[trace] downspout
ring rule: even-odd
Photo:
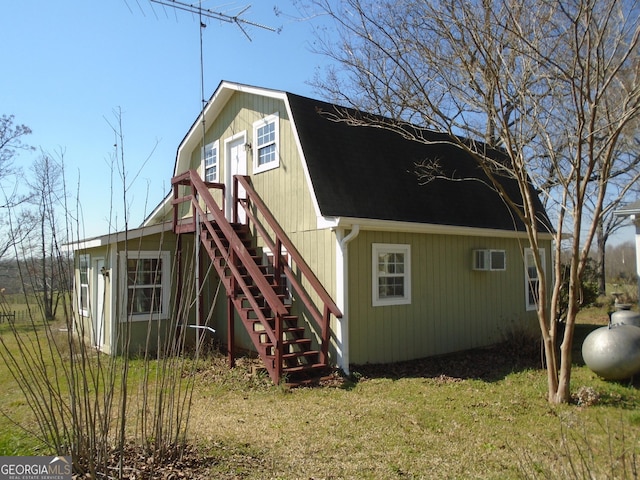
[[[337,336],[338,352],[338,366],[343,370],[345,374],[349,375],[349,330],[348,285],[349,281],[348,258],[348,244],[357,237],[360,231],[360,226],[354,223],[348,235],[344,236],[345,229],[341,228],[336,231],[337,246],[336,253],[336,302],[343,315],[339,322],[339,327],[336,332]]]

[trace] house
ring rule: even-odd
[[[226,82],[221,83],[178,147],[171,192],[138,229],[75,242],[79,329],[95,346],[109,353],[142,353],[209,336],[228,348],[230,365],[238,349],[257,351],[274,381],[302,382],[331,365],[349,371],[350,365],[404,361],[495,344],[511,330],[537,328],[535,305],[537,281],[522,222],[492,188],[472,159],[447,141],[446,135],[423,130],[427,143],[412,142],[386,129],[351,125],[331,118],[336,106],[285,92]],[[415,166],[426,160],[437,160],[444,171],[460,180],[437,179],[421,186]],[[546,235],[542,256],[551,272],[551,235]],[[517,184],[505,179],[502,187],[517,196]],[[541,203],[538,207],[541,230],[548,222]]]
[[[616,216],[624,217],[628,217],[635,227],[635,240],[636,262],[636,277],[638,285],[638,298],[640,298],[640,201],[636,201],[624,206],[623,206],[614,212]]]

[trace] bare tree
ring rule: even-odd
[[[45,320],[53,320],[64,291],[58,288],[64,275],[58,268],[64,265],[61,261],[59,247],[63,240],[58,236],[65,230],[58,225],[58,218],[59,212],[64,212],[65,207],[64,192],[62,183],[63,173],[64,152],[59,153],[58,159],[43,151],[40,156],[34,163],[32,167],[33,176],[29,178],[27,182],[30,189],[29,202],[35,206],[35,211],[31,216],[34,227],[31,242],[33,249],[31,258],[30,279],[40,299]]]
[[[19,192],[19,183],[15,175],[21,170],[15,166],[15,159],[21,151],[33,151],[33,147],[23,143],[24,137],[32,133],[30,128],[22,124],[14,124],[14,115],[1,115],[0,120],[0,258],[4,257],[9,250],[29,233],[28,222],[12,222],[8,215],[12,214],[15,218],[23,215],[15,211],[27,198]]]
[[[639,9],[636,1],[598,0],[472,0],[404,0],[383,3],[372,0],[346,0],[337,4],[328,0],[314,0],[304,6],[331,18],[336,31],[318,30],[318,50],[336,61],[327,74],[316,78],[316,85],[335,101],[392,118],[379,124],[416,141],[425,141],[409,123],[448,132],[452,143],[472,156],[525,225],[539,280],[537,311],[546,360],[549,402],[560,403],[570,400],[571,354],[579,297],[580,280],[609,192],[609,183],[612,173],[630,167],[626,190],[637,178],[637,167],[619,154],[621,138],[640,113],[640,85],[638,77]],[[547,211],[554,220],[554,272],[546,272],[540,252],[542,234],[533,186],[546,197]],[[564,247],[569,253],[569,286],[566,324],[561,335],[556,321],[561,284],[560,250]],[[502,177],[514,178],[519,184],[519,198],[512,198],[500,187]],[[422,167],[423,182],[439,175],[437,161],[428,161]],[[487,145],[505,153],[508,161],[496,161],[496,156],[487,154]],[[354,123],[371,123],[372,119],[341,119]],[[586,206],[589,201],[592,210],[588,216]],[[555,345],[561,340],[559,356]]]

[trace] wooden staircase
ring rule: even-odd
[[[244,208],[247,223],[229,222],[211,194],[210,189],[218,188],[224,192],[224,185],[203,182],[194,170],[173,178],[174,192],[174,232],[179,233],[199,231],[201,244],[209,256],[226,290],[227,298],[229,341],[229,364],[233,366],[234,309],[249,334],[254,346],[273,382],[277,384],[298,385],[313,383],[329,372],[328,353],[330,314],[341,317],[339,310],[251,186],[248,177],[236,177],[235,181],[240,182],[248,197],[244,199],[234,199],[234,219],[238,218],[237,208]],[[316,324],[315,332],[292,311],[291,297],[302,304]],[[271,262],[265,260],[256,247],[249,221],[264,244],[273,254]],[[323,304],[322,314],[301,284],[297,276],[304,276]],[[190,201],[194,213],[187,223],[178,220],[178,205]],[[281,253],[284,246],[299,275],[295,275],[290,265]],[[189,187],[192,193],[180,196],[180,185]],[[270,232],[275,232],[275,239],[271,238],[262,222],[267,222]],[[239,191],[237,182],[233,191]],[[196,218],[201,219],[197,229]],[[261,213],[260,220],[256,214],[257,210]]]

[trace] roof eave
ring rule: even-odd
[[[433,224],[374,219],[366,218],[344,217],[317,217],[317,229],[338,229],[342,228],[347,229],[351,228],[355,225],[359,225],[361,230],[428,234],[469,236],[509,238],[526,238],[527,234],[523,231],[448,225]],[[555,236],[551,233],[545,232],[540,234],[540,238],[548,240],[552,240]]]

